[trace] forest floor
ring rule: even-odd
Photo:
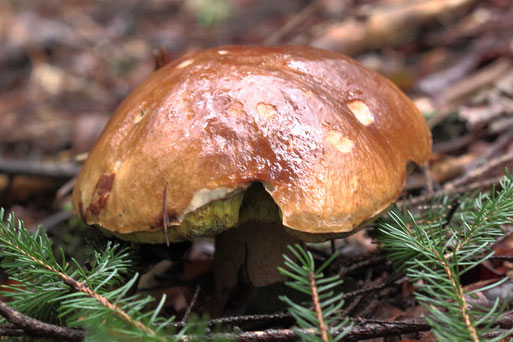
[[[87,240],[99,238],[70,215],[70,192],[84,154],[90,150],[113,111],[123,98],[155,69],[155,56],[164,48],[169,60],[200,49],[224,44],[305,44],[347,54],[390,79],[411,97],[425,116],[433,134],[433,153],[428,164],[410,175],[399,203],[416,206],[436,196],[486,189],[499,182],[506,168],[513,169],[513,2],[509,0],[443,0],[421,1],[393,0],[316,0],[268,0],[164,1],[0,0],[0,206],[24,221],[31,229],[41,225],[69,257],[81,258]],[[413,301],[412,287],[403,277],[399,279],[366,232],[362,232],[335,244],[341,254],[342,266],[351,269],[346,274],[354,288],[375,289],[349,299],[348,315],[370,321],[408,319],[424,316],[424,309]],[[158,262],[159,254],[142,261],[159,264],[138,285],[156,297],[165,292],[169,296],[164,312],[181,316],[188,308],[196,288],[190,285],[209,276],[213,262],[212,240],[204,239],[193,243],[186,265],[178,268],[172,261]],[[512,274],[513,264],[509,261],[486,261],[464,281],[467,287]],[[497,255],[513,255],[513,235],[508,234],[493,246]],[[485,295],[492,303],[501,290]],[[428,341],[430,333],[410,335]],[[259,328],[265,327],[268,322],[264,320],[252,323]],[[320,255],[331,248],[327,245],[318,247]],[[502,292],[508,292],[511,282],[502,285]],[[169,280],[169,268],[174,268],[174,276]]]

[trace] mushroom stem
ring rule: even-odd
[[[283,264],[283,254],[288,252],[287,245],[300,241],[284,231],[286,230],[281,223],[266,223],[255,221],[250,221],[236,228],[223,232],[216,237],[215,268],[215,284],[217,293],[221,302],[225,302],[229,292],[236,284],[239,277],[239,273],[245,270],[241,267],[245,267],[250,285],[254,287],[261,287],[286,280],[286,278],[278,272],[277,267]]]

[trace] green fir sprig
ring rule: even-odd
[[[341,340],[350,330],[348,318],[342,319],[340,310],[344,304],[343,293],[335,290],[343,283],[339,276],[324,277],[323,272],[338,254],[335,253],[316,270],[314,259],[311,253],[297,244],[294,246],[287,246],[296,260],[286,255],[283,255],[286,268],[278,267],[279,272],[291,279],[285,283],[292,288],[310,297],[310,302],[298,304],[294,302],[286,296],[280,296],[280,299],[288,305],[288,310],[295,319],[301,329],[293,329],[303,341],[320,341],[324,342]]]
[[[432,327],[434,333],[440,341],[484,341],[486,336],[497,331],[495,322],[504,310],[497,299],[492,308],[485,308],[473,303],[468,303],[468,298],[478,292],[486,290],[490,286],[466,292],[461,283],[461,276],[465,273],[493,255],[490,247],[503,233],[503,225],[512,222],[513,214],[513,179],[508,173],[502,182],[500,192],[493,189],[489,194],[481,193],[460,198],[461,204],[452,217],[446,217],[449,200],[445,198],[435,203],[431,203],[429,215],[423,214],[416,217],[410,212],[390,211],[388,217],[379,223],[381,234],[379,241],[387,252],[389,257],[400,269],[405,270],[416,288],[415,295],[417,299],[431,314],[425,319]],[[507,332],[491,340],[497,342],[512,332]],[[499,285],[508,279],[504,279],[494,285]]]
[[[0,208],[0,250],[1,266],[9,276],[12,285],[2,287],[0,294],[5,298],[10,298],[9,305],[15,309],[39,320],[64,326],[86,328],[90,333],[90,337],[108,335],[111,340],[116,339],[138,338],[150,341],[165,341],[163,329],[170,326],[173,318],[163,319],[159,313],[165,301],[165,295],[154,310],[146,310],[147,304],[153,301],[152,297],[137,295],[126,296],[138,278],[138,274],[132,274],[132,266],[127,249],[122,249],[118,245],[109,243],[102,252],[95,252],[91,258],[90,267],[86,269],[73,259],[68,263],[62,254],[59,262],[52,251],[51,243],[47,235],[39,232],[29,233],[20,220],[16,226],[13,214],[9,215],[6,224],[3,223],[4,211]],[[178,340],[188,328],[184,328],[172,336],[174,340]]]

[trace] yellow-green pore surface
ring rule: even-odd
[[[170,218],[169,237],[173,241],[214,234],[243,221],[244,209],[238,216],[244,193],[251,184],[261,182],[272,198],[265,207],[276,207],[274,218],[281,216],[283,225],[300,234],[323,236],[347,235],[363,222],[370,220],[395,201],[405,181],[407,161],[422,164],[431,153],[431,135],[424,120],[411,101],[387,80],[346,57],[335,53],[306,47],[220,47],[187,55],[158,70],[129,95],[117,109],[82,168],[73,195],[74,212],[88,223],[100,226],[126,239],[162,242],[163,210]],[[273,217],[268,215],[253,215],[259,219]]]
[[[247,190],[236,194],[226,199],[217,200],[213,201],[197,210],[186,215],[181,223],[177,225],[170,225],[168,228],[168,236],[170,241],[176,241],[191,240],[198,237],[213,236],[225,230],[250,221],[258,221],[263,223],[261,224],[281,222],[281,220],[278,208],[260,184],[256,184]],[[163,229],[159,229],[155,231],[141,231],[124,234],[114,232],[113,234],[118,237],[125,240],[146,243],[161,243],[165,242],[165,237]]]

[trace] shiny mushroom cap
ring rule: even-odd
[[[255,182],[261,182],[279,209],[283,225],[302,234],[346,235],[390,206],[397,198],[405,182],[407,161],[423,164],[431,153],[431,135],[424,119],[411,101],[391,82],[349,58],[339,54],[305,46],[265,47],[225,46],[189,54],[157,70],[128,96],[117,109],[82,168],[73,195],[74,212],[88,223],[98,225],[128,239],[137,232],[163,232],[163,207],[170,219],[169,240],[174,241],[215,234],[237,224],[239,208],[246,189]]]

